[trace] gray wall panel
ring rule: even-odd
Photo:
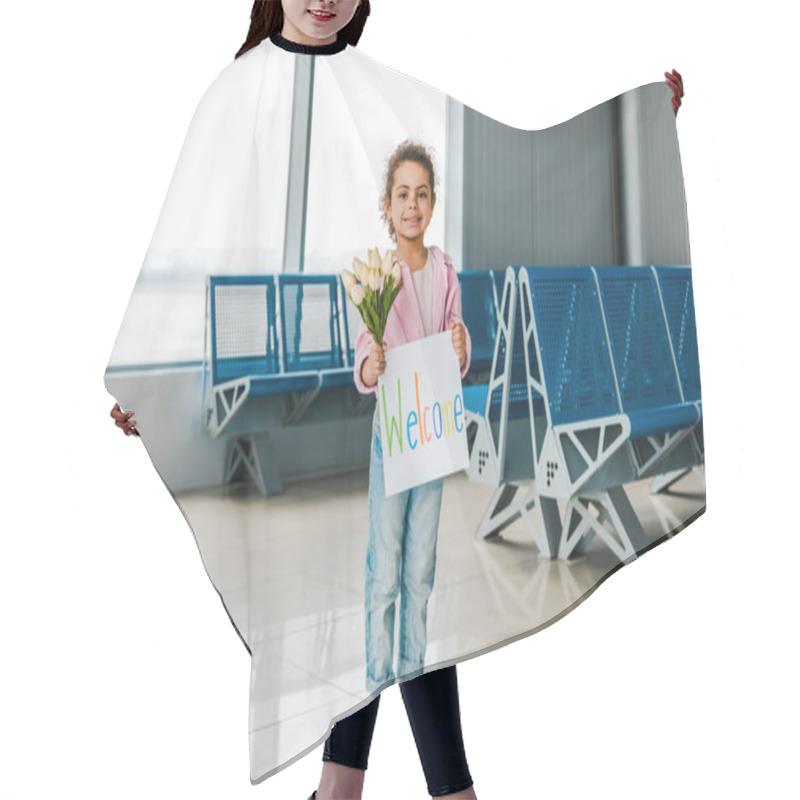
[[[690,257],[687,212],[675,117],[670,103],[671,93],[663,83],[657,83],[638,88],[639,120],[639,145],[641,156],[641,174],[642,222],[645,262],[653,264],[690,264]]]
[[[469,109],[465,108],[464,219],[464,267],[470,269],[504,268],[510,264],[574,264],[611,263],[614,256],[612,169],[609,106],[603,105],[558,126],[537,132],[514,129]]]
[[[688,227],[687,227],[684,188],[673,113],[669,103],[669,92],[661,82],[628,92],[633,101],[624,114],[619,97],[594,108],[562,124],[540,131],[515,130],[468,107],[463,108],[463,269],[499,269],[511,264],[540,265],[625,264],[625,263],[689,264]],[[621,136],[625,119],[630,128]]]

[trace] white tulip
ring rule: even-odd
[[[401,275],[401,269],[399,263],[396,263],[393,267],[391,273],[393,281],[395,287],[400,285],[402,280]]]
[[[356,284],[349,289],[349,295],[351,299],[355,304],[357,306],[361,305],[364,299],[364,289],[360,285]]]
[[[356,285],[357,280],[355,275],[347,269],[341,271],[341,278],[345,288],[345,290],[349,292],[352,287]]]
[[[364,284],[366,283],[365,275],[367,270],[366,263],[365,265],[363,261],[356,257],[354,257],[353,262],[353,271],[361,283]]]
[[[371,271],[369,283],[370,287],[373,291],[379,291],[381,283],[380,272],[376,269]]]
[[[392,273],[393,259],[391,250],[387,250],[387,251],[382,261],[380,269],[382,275],[387,276]]]

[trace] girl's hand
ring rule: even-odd
[[[681,103],[681,99],[684,94],[682,76],[674,69],[670,72],[665,72],[666,82],[667,86],[672,90],[673,96],[671,99],[671,104],[676,117]]]
[[[466,330],[464,325],[453,321],[450,326],[452,343],[459,360],[459,368],[463,368],[466,358]]]
[[[115,425],[120,428],[129,436],[132,435],[141,436],[136,428],[136,421],[133,419],[134,411],[124,412],[123,413],[118,403],[115,403],[110,414],[115,421]]]
[[[380,375],[385,371],[386,364],[385,359],[385,353],[387,346],[385,342],[380,346],[373,341],[370,348],[368,356],[362,364],[361,377],[365,384],[370,387],[376,384]]]

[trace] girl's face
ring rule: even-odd
[[[359,0],[281,0],[284,19],[282,34],[285,38],[301,44],[316,45],[334,43],[339,31],[348,24],[353,17],[359,4]]]
[[[413,243],[423,245],[424,233],[430,222],[435,204],[435,196],[430,185],[430,177],[427,169],[415,161],[404,161],[399,164],[394,173],[391,197],[385,195],[384,202],[386,210],[392,221],[397,235],[397,245]]]

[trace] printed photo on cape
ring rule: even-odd
[[[686,527],[705,511],[704,448],[699,366],[684,187],[670,92],[662,82],[641,86],[543,131],[512,128],[349,47],[326,56],[290,52],[267,39],[222,70],[198,104],[105,373],[106,388],[124,409],[134,409],[147,453],[190,526],[211,582],[251,660],[249,732],[251,781],[263,781],[324,741],[334,723],[395,682],[470,658],[540,630],[579,604],[612,572]],[[424,241],[448,269],[447,309],[469,342],[469,357],[460,376],[441,300],[434,333],[408,345],[389,342],[384,398],[357,385],[359,313],[344,293],[340,272],[377,243],[382,253],[395,245],[379,210],[388,158],[408,139],[432,153],[437,201]],[[378,521],[378,511],[407,524],[388,487],[380,509],[370,505],[378,401],[386,484],[410,486],[426,524],[415,529],[424,555],[416,564],[423,596],[413,633],[397,651],[393,629],[379,626],[378,589],[391,578],[381,572],[402,532]],[[437,348],[457,373],[429,361],[426,372],[406,373],[396,411],[391,410],[390,365],[403,347]],[[419,433],[446,443],[429,485],[394,472],[395,447],[413,459]]]

